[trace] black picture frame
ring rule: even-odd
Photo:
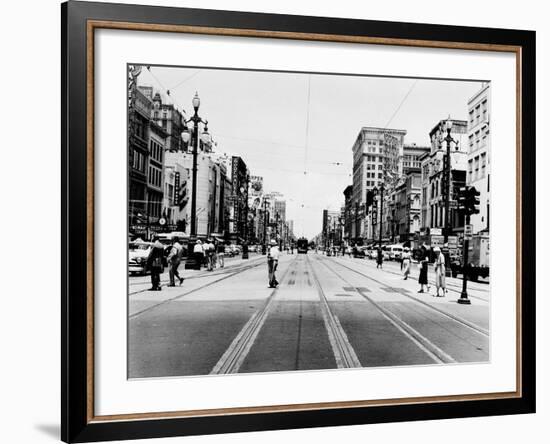
[[[62,215],[62,326],[61,438],[66,442],[84,442],[299,428],[530,413],[535,412],[535,194],[535,31],[530,31],[390,22],[177,8],[70,1],[61,5],[62,39],[62,127]],[[91,142],[88,80],[90,75],[88,40],[91,20],[100,21],[226,29],[271,33],[294,34],[325,36],[329,39],[368,37],[383,44],[402,41],[414,46],[414,42],[432,42],[434,46],[460,48],[462,44],[507,45],[519,48],[520,62],[518,73],[520,80],[518,119],[521,123],[518,128],[520,181],[516,198],[520,209],[520,225],[518,259],[520,282],[517,290],[523,295],[518,312],[520,364],[519,380],[522,392],[517,396],[492,399],[456,400],[379,405],[309,409],[292,408],[276,411],[243,411],[228,415],[215,414],[203,416],[114,420],[97,420],[90,412],[94,402],[90,398],[90,374],[94,370],[89,358],[93,319],[89,296],[94,286],[90,276],[93,265],[90,238],[93,234],[90,224],[93,208],[90,201],[90,160],[88,148]]]

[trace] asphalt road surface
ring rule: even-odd
[[[448,291],[443,298],[434,298],[434,287],[427,293],[418,294],[417,271],[414,265],[411,278],[404,280],[397,263],[385,263],[382,270],[377,270],[373,261],[343,257],[330,257],[311,252],[301,255],[281,254],[277,276],[280,283],[277,289],[268,288],[266,257],[258,254],[247,260],[237,259],[226,262],[226,267],[212,272],[179,270],[186,279],[182,285],[151,293],[148,276],[130,278],[128,338],[129,345],[128,376],[134,378],[343,368],[451,364],[489,361],[490,356],[490,293],[488,284],[469,283],[470,305],[456,304],[461,288],[460,279],[448,279]]]

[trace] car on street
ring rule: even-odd
[[[386,250],[388,253],[390,261],[391,260],[400,261],[402,257],[403,247],[400,245],[389,245]]]
[[[152,246],[152,242],[139,241],[129,242],[129,251],[128,266],[128,270],[131,275],[138,274],[144,275],[147,271],[147,259],[151,251]]]

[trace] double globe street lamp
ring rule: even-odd
[[[181,135],[184,142],[187,143],[191,140],[193,149],[192,153],[193,157],[192,176],[191,212],[191,220],[190,233],[191,237],[196,236],[196,202],[197,186],[196,182],[197,176],[197,159],[199,148],[199,125],[204,124],[204,129],[200,135],[200,139],[203,143],[207,144],[211,142],[211,137],[208,131],[208,121],[203,119],[197,114],[200,106],[200,100],[197,91],[192,101],[192,103],[194,110],[194,115],[189,119],[184,121],[187,126],[187,128]]]

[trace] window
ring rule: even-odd
[[[477,180],[479,177],[479,156],[476,156],[474,160],[475,168],[474,172],[474,176],[473,180]]]
[[[486,153],[482,153],[481,156],[481,178],[484,178],[486,173]]]
[[[468,162],[468,182],[471,182],[473,179],[473,161],[471,158]]]

